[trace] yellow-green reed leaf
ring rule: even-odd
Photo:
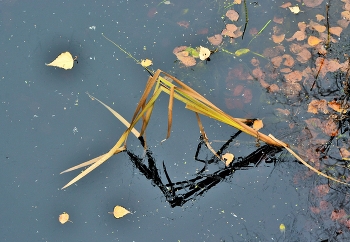
[[[128,128],[130,125],[130,123],[117,112],[101,101],[88,93],[86,93],[92,100],[96,100],[97,101],[105,107],[119,120]],[[137,139],[140,135],[140,133],[134,128],[133,127],[131,131],[135,136]]]
[[[235,52],[235,55],[238,57],[244,54],[246,54],[250,52],[250,49],[244,48],[242,49],[240,49]]]

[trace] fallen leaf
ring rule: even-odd
[[[209,42],[214,45],[220,45],[223,39],[222,35],[218,34],[215,35],[210,37],[208,37]]]
[[[271,61],[275,68],[276,67],[280,67],[281,64],[283,60],[284,59],[280,56],[275,56],[277,57],[273,57],[271,60]]]
[[[284,76],[287,82],[298,82],[302,80],[302,72],[298,71],[294,71],[292,72],[284,75]]]
[[[222,159],[226,160],[225,161],[225,166],[229,166],[231,164],[234,159],[234,155],[230,153],[225,153],[227,154],[222,155]]]
[[[321,21],[325,19],[325,17],[319,14],[317,14],[316,17],[317,21]]]
[[[236,56],[240,56],[244,54],[248,54],[246,53],[250,52],[250,50],[245,48],[241,49],[240,49],[235,52],[235,53]]]
[[[292,4],[289,2],[285,3],[279,7],[283,8],[286,8],[291,6]]]
[[[68,221],[73,223],[73,222],[69,220],[69,214],[65,212],[61,213],[63,214],[60,214],[58,219],[61,224],[65,224],[67,221],[68,223]]]
[[[297,14],[301,11],[300,10],[299,6],[295,6],[293,7],[289,7],[289,9],[293,14]]]
[[[253,97],[252,92],[251,90],[247,88],[247,89],[244,90],[243,95],[244,99],[244,103],[249,103],[251,102]]]
[[[329,112],[327,106],[327,101],[325,100],[313,100],[309,103],[307,112],[317,114],[319,110],[320,111],[325,114],[327,114]]]
[[[346,158],[350,158],[350,151],[344,148],[340,148],[340,152],[341,156],[343,159]]]
[[[347,20],[350,20],[350,11],[343,11],[341,14],[341,16]]]
[[[284,40],[285,36],[285,34],[280,34],[282,35],[272,35],[272,38],[273,42],[278,44],[282,42]]]
[[[315,46],[321,42],[322,40],[314,36],[309,36],[308,40],[308,44],[311,46]]]
[[[306,33],[303,31],[296,31],[292,37],[288,39],[285,40],[290,41],[291,41],[295,39],[297,39],[299,41],[304,40],[306,37]]]
[[[189,26],[190,25],[189,22],[185,21],[180,21],[176,23],[181,27],[183,27],[187,29]]]
[[[325,121],[322,124],[322,130],[326,135],[334,137],[335,136],[338,134],[338,124],[331,119],[329,119]]]
[[[210,53],[211,54],[209,49],[204,47],[200,46],[199,51],[199,56],[200,60],[206,60],[210,57]]]
[[[274,15],[273,21],[278,24],[283,24],[284,18],[283,17],[279,18],[275,16]]]
[[[326,29],[326,27],[325,26],[311,20],[308,26],[310,30],[315,30],[319,32],[320,33],[324,32]]]
[[[290,67],[293,67],[294,65],[294,60],[292,56],[288,54],[285,54],[281,57],[286,60],[283,62],[283,65]]]
[[[320,5],[323,1],[324,0],[303,0],[304,4],[308,7],[312,7],[312,8]]]
[[[226,16],[232,21],[237,21],[239,17],[239,14],[234,10],[229,10],[226,12]]]
[[[114,209],[113,213],[114,217],[118,219],[123,217],[127,214],[132,213],[123,207],[118,205],[114,207]],[[109,213],[111,213],[110,211]]]
[[[62,68],[66,70],[71,69],[72,69],[74,62],[75,58],[74,60],[72,56],[67,50],[67,52],[61,53],[55,60],[48,64],[45,63],[46,66],[52,66]]]
[[[280,224],[279,228],[281,233],[285,233],[285,229],[286,229],[284,224]]]
[[[347,111],[347,109],[343,109],[341,103],[336,102],[338,101],[333,100],[329,102],[328,105],[331,108],[335,111],[341,113],[346,113]]]
[[[261,120],[255,120],[253,123],[253,129],[255,129],[257,131],[261,129],[262,127],[263,129],[263,121]]]
[[[343,29],[340,27],[331,27],[330,29],[329,27],[329,32],[333,34],[338,36],[339,37]]]
[[[148,59],[145,59],[141,61],[141,64],[143,67],[147,67],[152,65],[154,63],[152,61]]]

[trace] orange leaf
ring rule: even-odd
[[[347,109],[343,109],[341,104],[334,100],[333,100],[329,102],[328,105],[331,108],[335,111],[338,112],[343,113],[347,112]]]
[[[262,128],[263,128],[263,121],[261,120],[255,120],[253,124],[253,128],[258,131],[259,130]]]
[[[308,44],[311,46],[315,46],[321,42],[322,40],[314,36],[309,36],[308,40]]]
[[[277,44],[282,42],[284,40],[285,36],[285,34],[280,34],[282,35],[272,35],[272,39],[274,43],[278,43]]]

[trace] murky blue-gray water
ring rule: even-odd
[[[172,51],[177,45],[210,46],[206,37],[221,33],[225,25],[221,18],[226,12],[224,1],[171,1],[171,5],[150,1],[8,1],[0,1],[0,45],[1,53],[0,76],[0,121],[1,127],[0,162],[1,206],[0,241],[309,241],[325,237],[315,228],[308,198],[310,185],[293,183],[294,174],[307,170],[289,157],[277,164],[261,162],[260,166],[238,171],[222,180],[202,195],[192,197],[181,207],[172,208],[158,187],[135,167],[127,153],[118,154],[74,185],[64,190],[59,190],[80,171],[59,175],[61,171],[107,152],[119,138],[125,127],[96,101],[92,101],[85,93],[89,92],[130,120],[148,78],[148,73],[103,37],[102,32],[138,59],[151,58],[155,69],[162,69],[181,79],[229,114],[236,117],[262,118],[274,115],[273,110],[266,101],[260,103],[260,94],[255,94],[251,102],[238,109],[229,109],[225,100],[226,91],[225,80],[230,70],[239,65],[246,66],[252,57],[235,58],[221,52],[213,54],[210,62],[203,62],[193,68],[185,68],[178,63]],[[200,136],[195,114],[185,109],[183,103],[175,102],[171,139],[161,144],[166,135],[168,96],[162,95],[157,103],[148,129],[146,138],[164,185],[168,183],[163,168],[164,163],[172,182],[187,181],[196,177],[197,172],[203,168],[203,164],[194,160]],[[254,3],[247,1],[251,27],[259,29],[277,13],[284,13],[274,1]],[[230,127],[203,117],[202,121],[213,146],[217,149],[236,132]],[[229,151],[243,158],[257,149],[254,139],[241,134],[231,145]],[[72,71],[44,66],[66,50],[79,57]],[[262,132],[288,136],[287,124],[266,122]],[[270,25],[251,48],[260,54],[269,45],[267,41],[273,29]],[[127,150],[140,157],[144,155],[139,141],[130,136]],[[117,220],[110,213],[116,204],[123,206],[133,213]],[[69,213],[72,223],[60,224],[57,217],[63,212]],[[223,164],[212,164],[207,167],[209,175],[224,168]],[[244,25],[244,7],[234,6],[241,15],[240,25]],[[255,92],[262,89],[259,84],[251,83],[247,86]],[[247,31],[247,38],[240,43],[241,48],[245,47],[251,38]],[[206,160],[212,154],[204,150],[199,157]],[[180,25],[181,20],[189,23],[188,29]],[[280,224],[286,225],[285,233],[280,232]],[[263,64],[269,60],[259,59]]]

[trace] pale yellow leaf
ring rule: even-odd
[[[63,224],[69,221],[69,222],[73,222],[69,220],[69,214],[65,212],[63,212],[63,213],[59,215],[59,219],[58,219],[61,224]]]
[[[113,213],[114,217],[118,219],[118,218],[122,218],[123,217],[127,214],[132,213],[123,207],[118,205],[114,207],[114,209]]]
[[[55,60],[48,64],[44,63],[46,64],[44,65],[51,66],[62,68],[66,70],[71,69],[72,69],[74,62],[74,60],[71,54],[67,51],[68,52],[61,53]]]
[[[226,160],[225,161],[225,165],[227,166],[231,164],[234,158],[234,155],[230,153],[225,153],[227,154],[222,155],[222,159]]]
[[[301,11],[300,10],[299,6],[295,6],[293,7],[289,7],[290,11],[295,14],[297,14]]]
[[[147,67],[152,65],[154,63],[152,61],[148,59],[145,59],[141,61],[141,64],[143,67]]]

